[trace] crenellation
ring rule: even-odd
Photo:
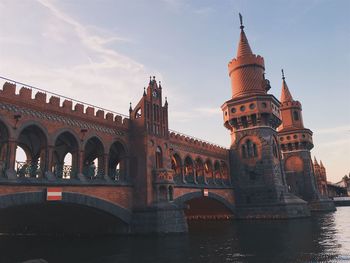
[[[59,108],[60,106],[60,98],[55,96],[51,96],[49,99],[49,104],[50,104],[54,107]]]
[[[108,112],[105,117],[106,120],[110,122],[113,122],[113,117],[114,117],[113,113]]]
[[[16,85],[12,83],[8,82],[4,82],[6,83],[3,85],[2,95],[6,96],[7,97],[14,97],[16,94]]]
[[[117,125],[121,125],[122,123],[122,116],[118,115],[117,114],[114,118],[114,120]]]
[[[28,88],[24,87],[21,87],[19,91],[19,97],[22,99],[29,101],[32,99],[32,90]]]
[[[101,120],[104,120],[104,115],[105,115],[103,110],[97,110],[96,115],[97,118]]]
[[[84,114],[84,105],[79,103],[77,103],[74,107],[74,112],[81,114]]]
[[[47,104],[46,103],[46,97],[47,99],[46,93],[41,92],[37,92],[35,95],[33,102],[38,103],[39,103],[39,105]]]
[[[88,106],[85,111],[85,114],[88,116],[92,116],[92,117],[96,115],[94,115],[95,111],[95,108],[94,108],[90,106]]]
[[[73,102],[70,100],[64,100],[62,105],[62,109],[67,112],[71,112],[73,108]]]

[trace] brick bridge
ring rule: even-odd
[[[5,83],[0,91],[0,222],[3,231],[18,232],[44,231],[119,232],[180,232],[187,231],[186,219],[206,219],[231,218],[234,213],[234,194],[231,184],[229,165],[229,152],[225,148],[168,130],[168,103],[162,101],[162,88],[153,77],[136,107],[129,109],[130,116],[125,116],[96,107],[33,88],[9,81]],[[53,187],[58,188],[62,195],[61,201],[47,201],[47,190]]]

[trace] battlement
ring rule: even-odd
[[[126,128],[129,126],[129,118],[125,115],[111,111],[89,104],[69,98],[60,95],[35,88],[23,86],[19,89],[18,93],[16,93],[17,88],[16,84],[9,82],[5,82],[1,91],[0,88],[0,100],[5,100],[10,103],[17,105],[20,105],[33,108],[40,110],[50,111],[62,115],[69,115],[72,117],[80,118],[89,121],[98,122],[105,125],[113,126],[117,125]],[[48,98],[47,94],[51,95]]]
[[[169,136],[170,140],[176,142],[190,145],[194,147],[199,148],[203,150],[212,151],[216,153],[222,154],[226,154],[228,150],[227,148],[216,144],[211,143],[207,141],[199,139],[189,135],[183,134],[182,133],[170,130],[170,132]]]
[[[293,107],[297,107],[301,109],[302,107],[300,102],[298,101],[289,101],[281,103],[281,109],[286,108]]]
[[[232,71],[239,67],[241,67],[247,65],[255,65],[253,64],[263,67],[261,68],[265,68],[264,62],[264,58],[259,55],[256,55],[252,54],[254,55],[240,57],[232,59],[228,64],[229,72],[229,76],[232,72]]]

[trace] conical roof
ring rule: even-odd
[[[290,102],[293,101],[293,98],[290,92],[287,84],[285,80],[283,69],[282,70],[282,89],[280,101],[282,103],[286,102]]]
[[[238,45],[237,54],[237,58],[242,56],[246,56],[253,55],[252,51],[249,44],[248,40],[243,29],[243,27],[241,30],[239,43]]]

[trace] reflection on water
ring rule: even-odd
[[[190,222],[190,233],[185,235],[159,236],[146,236],[95,238],[71,238],[5,237],[0,237],[0,262],[18,262],[35,258],[42,258],[50,262],[101,262],[105,263],[120,262],[166,262],[170,263],[177,262],[260,262],[350,262],[350,207],[339,207],[335,213],[321,214],[308,219],[284,221],[245,221],[223,222]]]

